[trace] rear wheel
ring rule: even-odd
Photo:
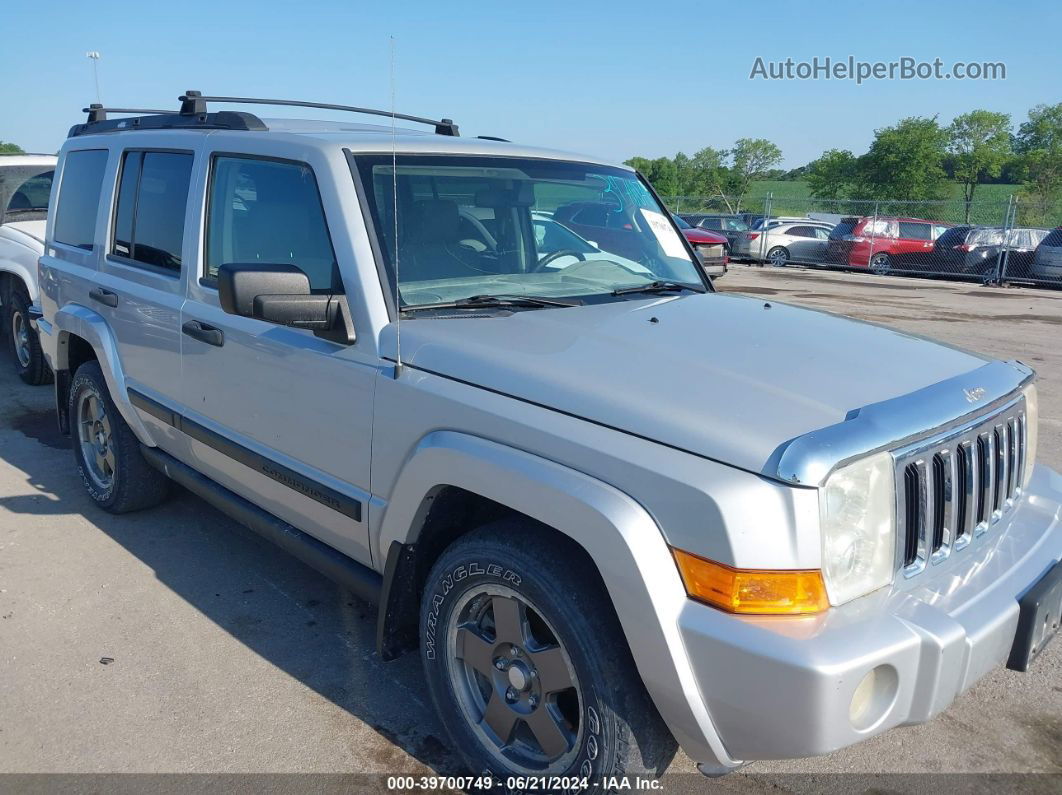
[[[869,265],[871,272],[877,275],[886,275],[890,273],[892,269],[891,257],[885,253],[880,253],[874,255],[871,259]]]
[[[768,251],[766,257],[767,262],[774,267],[784,267],[788,264],[790,257],[789,251],[785,247],[777,246]]]
[[[611,604],[599,585],[588,578],[580,552],[563,545],[541,543],[544,529],[532,522],[505,520],[479,529],[460,539],[442,554],[426,581],[421,610],[421,653],[431,697],[455,749],[475,773],[488,773],[503,781],[512,776],[570,776],[600,781],[603,777],[630,774],[661,775],[675,752],[675,743],[642,685]]]
[[[18,375],[27,384],[38,385],[51,381],[51,372],[44,358],[36,331],[32,327],[29,320],[29,296],[21,285],[12,289],[4,314],[5,326],[8,336],[8,346]]]
[[[98,362],[89,361],[79,367],[71,383],[68,406],[69,425],[73,438],[73,447],[79,471],[88,494],[98,506],[112,513],[123,513],[153,506],[163,501],[169,494],[169,479],[148,464],[141,453],[140,444],[111,399]]]

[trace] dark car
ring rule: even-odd
[[[749,228],[748,224],[738,215],[719,214],[684,213],[679,216],[693,227],[707,230],[721,234],[728,240],[729,248],[733,249],[735,243]]]
[[[1001,227],[963,225],[949,229],[939,237],[935,244],[928,268],[935,272],[990,277],[998,272],[1002,256],[1005,251],[1007,274],[1016,278],[1029,278],[1032,263],[1037,248],[1051,231],[1047,229],[1017,227],[1007,230]]]

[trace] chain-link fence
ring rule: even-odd
[[[877,274],[955,278],[986,283],[1018,283],[1062,289],[1062,207],[1022,202],[1013,197],[1003,200],[896,201],[892,200],[832,200],[768,195],[762,199],[740,202],[728,196],[668,196],[669,207],[690,224],[726,236],[732,260],[777,267],[793,264],[867,271]],[[743,205],[747,211],[734,211]]]

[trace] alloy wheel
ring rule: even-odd
[[[85,468],[94,485],[103,492],[110,489],[114,480],[116,461],[112,443],[112,428],[103,399],[93,390],[86,390],[79,397],[77,410],[78,426],[78,438]]]
[[[529,601],[508,587],[491,585],[464,595],[453,611],[448,634],[450,682],[466,719],[484,747],[507,768],[527,773],[564,772],[576,757],[582,732],[579,687],[570,658],[549,623]]]
[[[21,368],[28,368],[31,362],[31,347],[29,326],[22,312],[15,309],[12,313],[11,329],[14,351]]]

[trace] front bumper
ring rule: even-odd
[[[914,580],[885,589],[815,617],[736,617],[690,601],[680,615],[680,630],[705,703],[730,757],[743,760],[790,758],[823,754],[874,736],[894,726],[924,722],[938,714],[982,676],[1006,660],[1015,637],[1021,595],[1062,558],[1062,476],[1039,465],[1024,499],[1011,513],[1009,523],[997,525],[996,537],[960,561],[956,556]],[[872,699],[870,716],[853,722],[849,714],[853,696],[866,675],[876,668],[886,687]]]

